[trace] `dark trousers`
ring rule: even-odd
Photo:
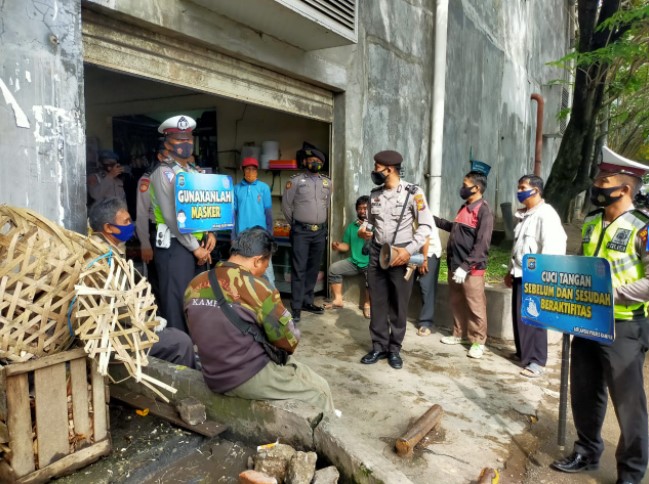
[[[609,346],[578,337],[573,337],[571,347],[570,384],[572,411],[578,437],[573,450],[598,461],[604,449],[601,430],[607,408],[608,388],[621,432],[616,452],[618,479],[639,483],[642,479],[647,468],[649,439],[648,432],[647,404],[643,381],[643,366],[649,343],[649,320],[631,322],[615,322],[616,336],[614,342]]]
[[[514,337],[516,349],[516,353],[524,367],[532,363],[545,367],[547,361],[547,330],[529,325],[523,323],[521,317],[522,295],[522,278],[514,278],[512,288],[512,317]]]
[[[368,281],[370,293],[371,318],[370,323],[370,333],[374,350],[381,351],[400,352],[401,344],[405,336],[407,319],[407,311],[414,278],[411,277],[409,281],[404,280],[407,265],[393,267],[383,270],[379,264],[379,258],[380,246],[371,243],[370,254],[370,261],[368,271]]]
[[[167,320],[168,326],[188,332],[184,315],[184,293],[187,287],[197,272],[196,260],[192,253],[179,243],[176,238],[172,238],[168,249],[155,248],[154,258],[158,274],[159,289],[160,297],[158,301],[159,313]]]
[[[158,304],[160,300],[159,281],[157,268],[154,259],[152,261],[146,264],[146,270],[147,272],[146,277],[150,284],[154,295]],[[149,223],[149,239],[151,247],[155,248],[156,232],[156,228],[155,224]]]
[[[292,249],[291,295],[291,306],[294,311],[300,311],[303,305],[313,303],[314,297],[314,289],[327,242],[327,232],[326,227],[316,231],[306,229],[300,224],[294,224],[291,229],[290,238]]]
[[[152,346],[149,355],[172,363],[186,366],[190,368],[196,368],[195,359],[195,355],[192,341],[188,334],[175,328],[168,327],[160,332],[156,333],[160,340]]]
[[[419,318],[419,327],[425,327],[432,328],[434,323],[435,301],[439,276],[440,260],[436,255],[428,257],[428,272],[424,275],[418,276],[422,300],[422,307]]]

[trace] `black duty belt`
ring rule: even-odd
[[[315,232],[325,228],[326,224],[325,223],[319,224],[310,224],[304,223],[297,221],[295,221],[295,225],[300,227],[304,230],[312,231]]]

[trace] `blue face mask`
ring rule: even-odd
[[[522,203],[534,194],[535,189],[529,189],[531,190],[521,191],[517,192],[517,198],[520,203]]]
[[[110,224],[120,230],[120,233],[116,233],[110,234],[114,237],[122,242],[126,242],[132,238],[134,234],[135,230],[135,223],[130,223],[132,224],[124,225]]]

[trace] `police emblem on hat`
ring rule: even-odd
[[[179,130],[184,130],[188,129],[189,125],[189,123],[187,119],[183,116],[181,116],[178,121],[177,126]]]

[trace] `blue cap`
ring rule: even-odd
[[[489,165],[482,161],[474,160],[470,160],[471,164],[471,171],[474,172],[481,174],[487,177],[489,173],[491,168],[490,165]]]
[[[99,151],[98,156],[99,161],[103,162],[103,160],[112,160],[119,161],[119,157],[115,152],[108,150],[103,150]]]

